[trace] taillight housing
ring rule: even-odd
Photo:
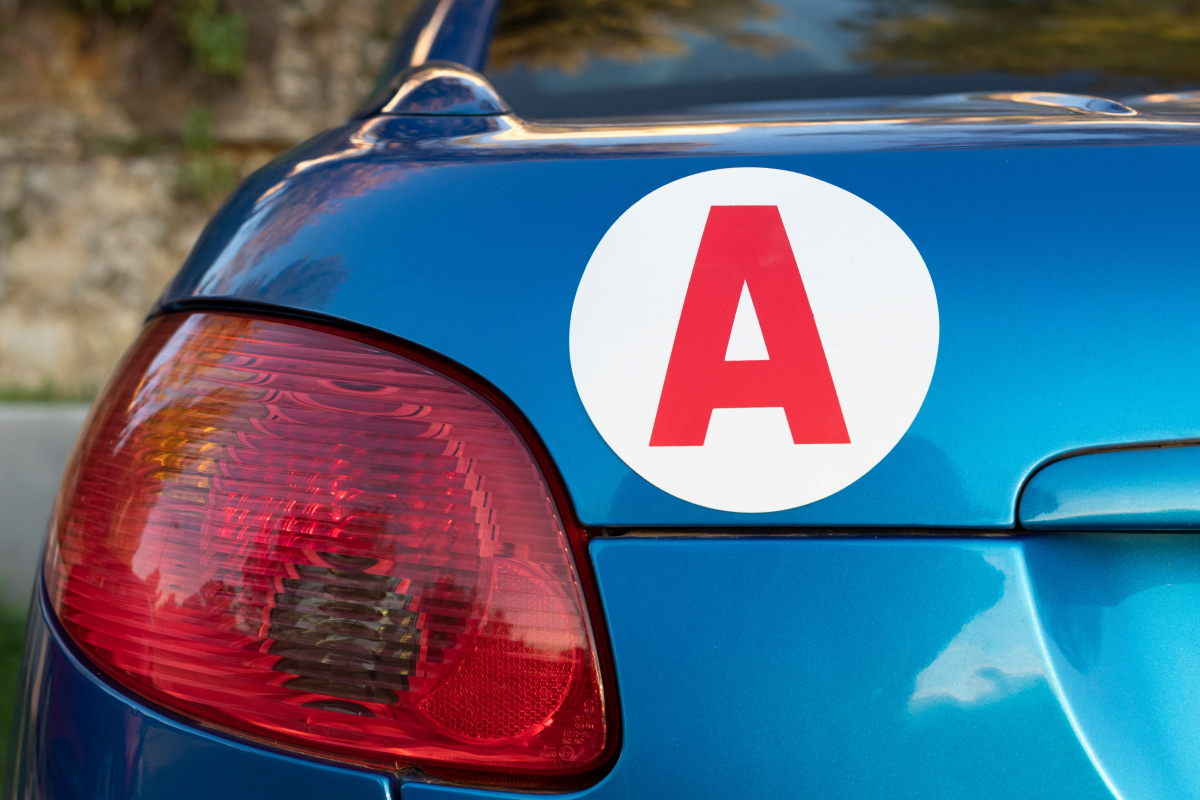
[[[607,702],[601,653],[584,601],[593,595],[585,558],[585,533],[573,523],[520,426],[467,381],[417,353],[400,354],[385,342],[304,323],[200,312],[161,317],[151,321],[95,409],[63,482],[47,549],[44,578],[52,605],[73,641],[107,674],[130,690],[196,720],[287,747],[388,769],[415,767],[474,784],[569,786],[605,767],[615,745],[614,715]]]

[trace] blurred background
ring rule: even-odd
[[[0,0],[0,395],[8,400],[90,398],[139,328],[147,309],[190,249],[211,212],[240,179],[288,147],[344,120],[369,92],[393,37],[415,3],[409,0]]]
[[[0,738],[7,739],[25,616],[47,520],[62,469],[90,401],[134,337],[157,296],[184,259],[209,217],[238,181],[288,147],[344,120],[370,91],[392,40],[417,3],[407,0],[0,0]]]

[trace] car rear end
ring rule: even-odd
[[[646,84],[532,62],[483,66],[495,3],[426,3],[394,57],[397,72],[353,120],[287,153],[246,181],[213,220],[93,410],[62,484],[31,615],[9,790],[13,797],[514,798],[547,793],[573,797],[1193,797],[1199,792],[1200,648],[1200,457],[1196,221],[1200,167],[1194,97],[1169,91],[1110,101],[1031,80],[1033,90],[828,100],[767,75],[714,84],[695,102],[699,82]],[[513,2],[494,35],[498,54],[532,40],[525,6]],[[824,69],[811,83],[852,94],[847,70]]]

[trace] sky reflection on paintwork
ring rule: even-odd
[[[945,703],[970,706],[996,702],[1019,692],[1045,677],[1044,663],[1039,651],[1026,582],[1019,563],[1020,553],[1014,548],[984,550],[983,558],[1004,575],[1003,594],[996,604],[972,618],[927,667],[918,674],[907,708],[914,714],[934,705]]]

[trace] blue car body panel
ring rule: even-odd
[[[1134,449],[1086,454],[1055,462],[1036,473],[1023,492],[1019,508],[1019,519],[1023,527],[1038,530],[1115,530],[1200,529],[1200,446],[1179,446]]]
[[[1196,455],[1189,448],[1095,455],[1097,449],[1200,441],[1199,327],[1200,261],[1194,234],[1200,205],[1200,117],[1166,107],[1129,107],[1077,98],[1026,104],[1015,94],[788,110],[597,124],[538,125],[509,116],[378,116],[370,112],[281,156],[247,181],[217,215],[161,301],[159,311],[226,307],[313,318],[385,333],[449,358],[496,387],[532,424],[569,492],[573,514],[598,533],[589,550],[615,661],[621,735],[618,758],[600,782],[565,797],[605,800],[633,797],[1096,798],[1163,800],[1200,796],[1200,538],[1189,535],[1022,533],[1013,527],[1189,526],[1196,510],[1185,501]],[[738,514],[693,506],[651,486],[614,455],[590,421],[574,388],[567,332],[576,286],[601,236],[630,205],[666,183],[707,170],[748,166],[797,171],[850,191],[888,214],[917,246],[934,281],[941,327],[936,370],[922,409],[898,446],[861,480],[823,500],[784,512]],[[149,797],[478,799],[531,797],[385,776],[216,734],[127,694],[79,657],[40,595],[32,614],[10,795],[23,798]],[[385,73],[432,58],[482,66],[497,0],[430,0]],[[1164,500],[1153,492],[1174,479],[1179,491]]]
[[[876,798],[1188,798],[1200,793],[1200,584],[1200,541],[1193,536],[1092,534],[999,538],[622,538],[596,540],[591,548],[615,655],[623,729],[622,751],[611,773],[594,787],[568,797],[606,798],[849,797]],[[387,797],[388,779],[262,750],[192,728],[122,694],[78,659],[41,606],[34,615],[24,728],[34,749],[17,754],[19,797],[121,797]],[[514,795],[409,782],[398,786],[401,800],[447,800]]]
[[[604,540],[592,546],[613,638],[626,732],[623,754],[609,777],[581,797],[726,798],[730,796],[888,798],[1186,798],[1200,795],[1200,616],[1200,540],[1187,535],[1092,535],[1016,539],[754,540]],[[406,783],[401,789],[404,800],[455,800],[509,795]]]
[[[39,581],[31,610],[25,648],[26,666],[18,692],[19,708],[14,718],[13,742],[9,753],[10,783],[5,788],[6,797],[75,800],[172,797],[180,800],[243,797],[257,800],[350,797],[360,800],[390,800],[395,795],[390,777],[304,760],[212,734],[135,699],[113,686],[77,653],[54,618]]]
[[[472,369],[510,398],[538,431],[563,477],[581,521],[594,526],[842,525],[1011,527],[1021,485],[1044,462],[1080,448],[1200,438],[1200,372],[1186,367],[1200,343],[1193,298],[1200,296],[1200,254],[1193,237],[1200,206],[1200,148],[1193,147],[1200,126],[1171,120],[1071,115],[997,118],[986,124],[951,117],[840,122],[681,123],[592,129],[531,127],[508,118],[379,118],[361,121],[303,147],[250,181],[219,215],[163,299],[164,304],[224,301],[280,306],[351,321],[423,345]],[[937,366],[924,406],[899,446],[866,476],[832,497],[797,509],[763,514],[737,514],[694,506],[654,488],[626,466],[601,439],[575,392],[568,352],[568,328],[575,291],[593,249],[616,218],[643,195],[673,180],[701,171],[732,166],[772,167],[804,173],[855,193],[888,214],[921,250],[937,292],[942,331]]]
[[[1200,542],[1189,535],[1036,536],[1023,540],[635,540],[594,542],[593,553],[613,637],[625,722],[625,748],[610,776],[580,798],[727,798],[731,796],[850,798],[1193,798],[1199,793],[1200,647]],[[406,783],[403,800],[449,800],[510,796]]]
[[[380,85],[407,67],[438,60],[454,62],[481,71],[486,62],[493,27],[501,0],[425,0],[414,12],[406,28],[398,38],[381,71],[379,81]]]

